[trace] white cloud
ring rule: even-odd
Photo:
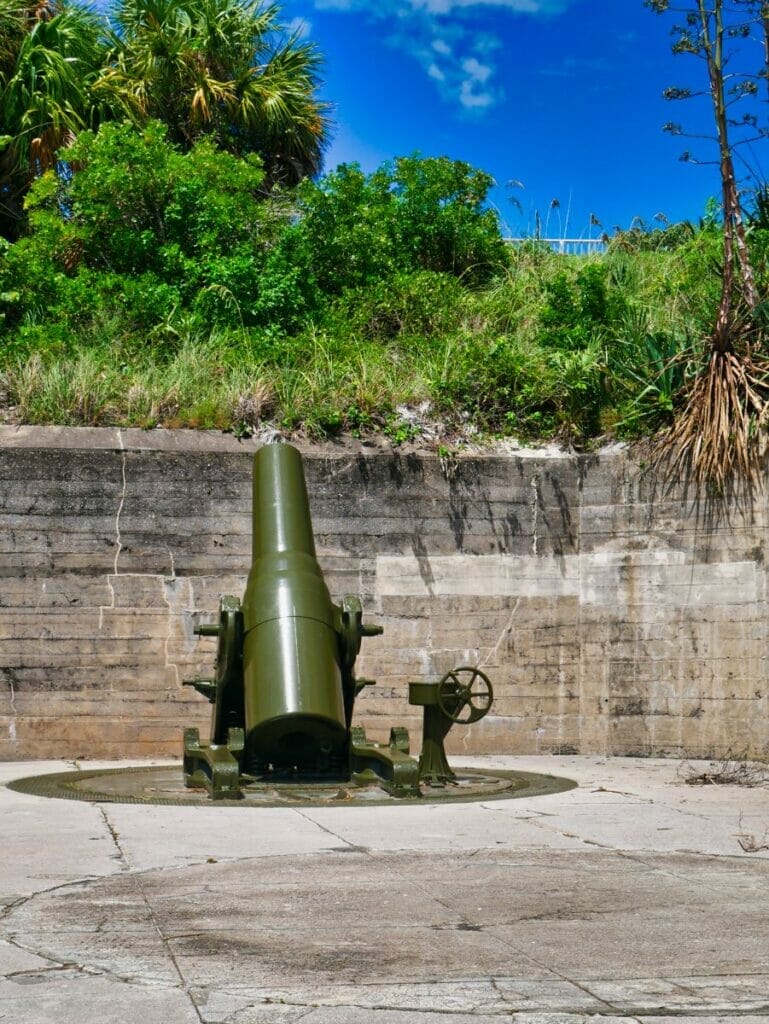
[[[476,110],[485,108],[493,104],[495,100],[495,96],[491,92],[476,91],[477,82],[471,79],[467,79],[461,83],[459,98],[460,103],[466,110]]]
[[[441,94],[447,101],[458,104],[465,111],[478,113],[492,106],[502,98],[501,90],[493,82],[495,67],[486,57],[490,50],[487,37],[476,38],[470,33],[456,37],[455,47],[437,55],[428,68],[428,75],[437,82]],[[421,53],[414,54],[421,60]]]
[[[500,88],[494,85],[495,64],[490,54],[501,47],[501,40],[477,23],[477,16],[493,10],[513,16],[545,17],[563,12],[577,0],[314,0],[315,8],[360,14],[391,28],[388,40],[417,59],[444,99],[457,104],[466,111],[481,112],[498,102],[502,95]]]
[[[468,77],[468,80],[472,82],[484,83],[490,76],[492,72],[491,66],[481,63],[473,56],[462,61],[462,67]]]

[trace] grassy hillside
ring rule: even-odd
[[[683,380],[697,368],[718,301],[720,238],[716,222],[618,234],[601,256],[560,256],[536,241],[514,249],[502,243],[497,216],[484,205],[491,179],[462,163],[404,158],[366,177],[354,165],[268,198],[259,191],[263,175],[257,159],[238,160],[203,143],[183,155],[169,145],[160,126],[152,125],[140,135],[125,126],[104,126],[98,136],[85,133],[70,154],[77,173],[43,175],[28,199],[29,231],[0,253],[0,415],[9,422],[214,428],[246,433],[266,424],[318,438],[341,432],[381,431],[397,442],[425,434],[447,445],[478,434],[535,439],[562,437],[583,445],[604,436],[640,437],[670,420]],[[766,232],[754,225],[750,235],[763,290],[766,282]]]

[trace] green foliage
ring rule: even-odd
[[[536,347],[520,345],[512,339],[502,337],[491,340],[482,336],[469,336],[453,347],[441,379],[434,383],[433,396],[446,413],[457,408],[465,410],[472,420],[488,430],[498,429],[503,425],[509,427],[511,433],[551,433],[555,425],[553,403],[554,378],[544,353]]]
[[[259,279],[271,245],[285,227],[288,211],[281,199],[266,201],[259,191],[264,175],[256,155],[242,160],[217,150],[205,139],[184,155],[166,141],[164,126],[152,121],[140,134],[126,124],[106,124],[98,133],[84,132],[69,152],[77,173],[59,177],[50,171],[33,185],[28,204],[32,232],[9,250],[0,272],[0,288],[13,285],[19,296],[17,322],[34,309],[47,309],[52,322],[77,330],[97,314],[119,314],[126,328],[145,335],[185,310],[197,316],[201,325],[261,323],[277,301],[275,295],[262,296]]]
[[[545,284],[546,303],[540,317],[542,342],[547,346],[569,350],[587,345],[592,339],[604,335],[620,317],[624,308],[624,301],[618,290],[607,285],[607,271],[604,265],[592,263],[580,269],[575,275],[563,270]]]
[[[200,141],[189,153],[181,154],[166,141],[166,130],[159,122],[152,122],[139,134],[126,125],[105,125],[98,134],[84,133],[68,154],[79,170],[67,184],[61,201],[71,210],[72,223],[87,228],[89,238],[83,240],[84,256],[89,264],[107,266],[121,273],[151,267],[171,276],[190,277],[190,261],[204,261],[237,251],[244,244],[254,248],[269,242],[267,208],[257,197],[264,177],[258,157],[253,156],[240,160],[216,149],[209,140]]]
[[[15,239],[23,225],[22,203],[27,190],[36,173],[54,166],[59,148],[75,133],[96,123],[106,111],[105,104],[96,96],[95,87],[106,53],[101,36],[99,19],[87,7],[64,0],[44,0],[40,3],[24,3],[17,0],[0,0],[0,123],[3,133],[0,137],[0,235]]]
[[[697,227],[688,221],[684,221],[649,230],[642,224],[636,223],[631,228],[617,233],[610,241],[610,249],[636,253],[641,252],[668,252],[673,251],[696,236]]]
[[[425,159],[401,158],[366,176],[357,165],[342,165],[316,183],[305,181],[298,195],[301,218],[285,244],[291,246],[295,258],[324,293],[339,294],[350,288],[366,287],[400,273],[421,270],[452,274],[471,287],[489,280],[508,260],[495,212],[483,206],[493,179],[468,165],[442,157]]]
[[[620,418],[614,427],[621,436],[632,436],[645,429],[649,431],[662,424],[671,422],[676,403],[687,377],[687,369],[694,356],[694,345],[684,332],[674,334],[652,329],[643,313],[637,310],[628,310],[623,331],[613,352],[613,374],[619,390],[624,390],[625,398],[619,402]]]
[[[294,182],[319,170],[328,125],[328,106],[316,97],[322,60],[316,46],[282,30],[278,5],[249,0],[118,0],[115,13],[118,31],[114,36],[112,51],[99,83],[100,90],[138,126],[155,117],[167,126],[171,140],[186,151],[204,137],[212,139],[219,148],[241,155],[259,153],[272,182]]]
[[[401,272],[384,281],[376,281],[369,286],[349,289],[331,303],[322,320],[330,331],[348,330],[361,336],[387,342],[397,338],[438,336],[456,331],[460,324],[464,309],[465,290],[455,277],[430,271],[416,271],[411,273]]]
[[[318,173],[329,127],[328,105],[317,98],[321,60],[315,45],[283,30],[278,5],[245,0],[118,0],[113,11],[117,31],[86,5],[72,0],[42,0],[36,3],[0,0],[0,235],[15,239],[24,228],[23,202],[32,180],[55,166],[72,140],[106,120],[124,119],[142,128],[155,117],[164,123],[170,139],[186,152],[207,137],[216,148],[242,156],[259,153],[270,186],[298,181],[307,174]],[[116,164],[113,172],[118,176],[124,165]]]
[[[507,249],[483,203],[490,179],[449,160],[399,160],[370,176],[347,166],[296,193],[263,192],[264,173],[256,156],[239,159],[203,140],[185,152],[169,143],[164,126],[152,121],[140,132],[123,124],[105,124],[98,133],[83,132],[71,152],[73,170],[41,177],[29,194],[29,234],[0,248],[0,392],[27,422],[112,423],[220,428],[247,435],[265,422],[315,438],[379,430],[395,444],[416,440],[425,425],[449,447],[478,432],[538,440],[556,436],[584,445],[605,432],[632,438],[669,422],[690,372],[692,341],[707,331],[719,285],[719,231],[709,221],[671,246],[612,245],[604,256],[563,257],[540,245]],[[756,254],[766,241],[758,216],[749,235]]]

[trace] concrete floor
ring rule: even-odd
[[[9,1024],[303,1024],[584,1024],[769,1024],[769,849],[769,788],[690,787],[680,779],[677,762],[625,759],[529,757],[474,759],[468,763],[562,774],[577,780],[580,788],[553,796],[467,805],[273,809],[148,807],[49,800],[0,789],[0,1021]],[[0,764],[0,782],[35,772],[67,770],[71,763]]]

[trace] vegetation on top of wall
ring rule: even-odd
[[[443,158],[403,157],[367,176],[352,164],[294,189],[263,191],[265,173],[258,155],[239,158],[202,139],[185,151],[171,143],[164,125],[150,121],[141,131],[121,122],[84,132],[68,152],[70,166],[46,172],[32,185],[27,202],[29,231],[0,255],[1,389],[7,419],[35,423],[166,425],[252,431],[265,424],[314,437],[379,430],[397,442],[423,436],[444,445],[480,435],[540,439],[555,437],[582,444],[603,436],[638,437],[671,421],[682,385],[697,366],[696,341],[706,334],[719,289],[720,238],[716,222],[616,235],[603,255],[562,257],[536,241],[512,248],[502,241],[497,215],[485,202],[492,179],[468,165]],[[758,220],[750,233],[758,265],[765,279],[768,232]]]
[[[733,466],[748,468],[766,406],[762,357],[769,264],[769,199],[761,190],[751,211],[731,186],[700,223],[618,232],[602,254],[562,257],[535,239],[514,249],[502,240],[498,213],[486,202],[493,179],[464,162],[415,155],[397,158],[369,175],[351,164],[317,177],[328,128],[328,108],[317,96],[320,57],[312,44],[281,32],[278,7],[253,0],[116,0],[113,30],[72,0],[0,2],[0,231],[0,419],[8,422],[209,427],[248,433],[263,426],[317,437],[378,431],[399,442],[420,437],[444,446],[491,435],[589,444],[602,437],[641,437],[668,426],[675,459],[718,483]],[[720,25],[721,0],[697,5],[683,30],[684,52],[709,57],[709,30]],[[755,25],[765,5],[744,0],[746,24]],[[655,11],[668,11],[667,0],[647,0]],[[688,98],[687,90],[671,89],[670,98]]]

